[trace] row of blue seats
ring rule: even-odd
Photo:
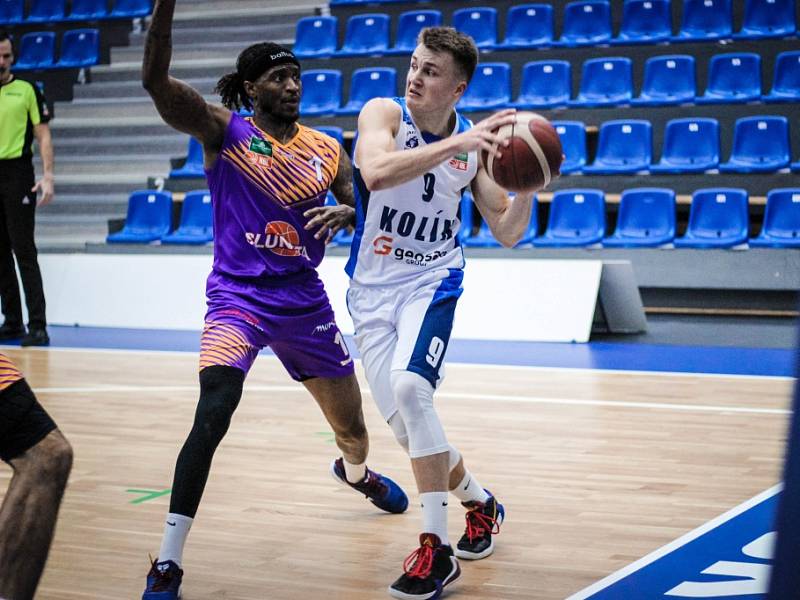
[[[616,228],[611,236],[605,237],[606,225],[604,192],[593,189],[560,190],[553,195],[547,228],[542,236],[538,236],[537,208],[534,203],[530,226],[518,246],[564,247],[589,246],[601,243],[608,247],[657,247],[672,244],[677,247],[714,248],[730,248],[748,243],[749,222],[747,192],[741,189],[715,188],[697,190],[693,195],[686,235],[676,239],[676,207],[674,190],[660,188],[637,188],[624,191],[621,198]],[[187,193],[183,202],[179,228],[171,233],[172,197],[171,192],[135,191],[130,197],[124,230],[107,236],[107,243],[205,244],[213,240],[211,196],[206,189]],[[761,234],[749,241],[749,245],[755,247],[800,248],[800,189],[783,188],[769,191]],[[461,206],[462,221],[458,237],[465,246],[500,247],[485,222],[473,235],[472,198],[465,192]],[[353,234],[341,230],[334,239],[336,245],[350,245]],[[336,203],[330,193],[326,203]]]
[[[183,202],[179,227],[172,233],[172,209],[173,199],[170,191],[141,190],[133,192],[129,198],[126,221],[122,230],[107,236],[107,243],[150,243],[158,241],[165,244],[189,244],[202,245],[213,240],[211,195],[208,190],[198,190],[187,193]]]
[[[52,32],[32,32],[22,36],[14,69],[15,71],[66,68],[81,68],[96,65],[99,61],[99,38],[100,34],[98,29],[77,29],[64,32],[61,42],[60,56],[57,62],[55,58],[56,33]]]
[[[735,124],[733,144],[728,162],[720,163],[720,130],[718,120],[711,118],[684,118],[671,120],[666,123],[660,161],[652,164],[652,124],[645,120],[613,120],[602,123],[599,130],[597,150],[594,162],[588,165],[586,124],[578,121],[552,121],[560,138],[565,158],[560,171],[563,175],[579,173],[595,175],[629,174],[647,172],[658,174],[702,173],[717,170],[724,173],[768,173],[788,168],[800,173],[800,161],[791,164],[788,118],[780,116],[752,116],[738,119]],[[185,165],[170,172],[172,178],[204,177],[202,147],[194,138],[190,138]],[[319,127],[319,129],[343,143],[341,127]]]
[[[763,100],[770,103],[800,101],[800,51],[786,51],[776,58],[771,92],[761,94],[761,57],[754,53],[719,54],[710,58],[709,79],[704,95],[696,96],[695,58],[687,55],[672,55],[652,57],[645,64],[643,87],[638,97],[633,97],[631,59],[620,57],[591,58],[583,63],[580,89],[576,99],[571,99],[571,67],[569,62],[561,60],[535,61],[524,64],[519,94],[512,102],[511,67],[506,63],[481,63],[458,106],[461,111],[495,110],[506,107],[526,109],[535,108],[614,106],[629,104],[647,106],[684,104],[739,103]],[[330,114],[350,115],[358,113],[365,102],[374,97],[390,97],[397,93],[397,73],[393,67],[371,67],[354,70],[351,76],[348,102],[343,105],[343,78],[340,71],[333,69],[308,70],[302,74],[303,92],[300,112],[306,116]]]
[[[677,35],[672,35],[672,13],[669,0],[626,0],[623,5],[622,25],[618,36],[612,37],[611,4],[606,0],[580,0],[566,4],[561,35],[556,41],[554,33],[552,5],[544,4],[527,4],[510,7],[506,16],[506,34],[503,42],[498,42],[497,9],[490,6],[459,9],[452,14],[452,26],[471,36],[481,50],[520,49],[547,46],[569,46],[673,42],[731,38],[752,39],[789,36],[796,32],[795,0],[746,0],[744,22],[740,31],[734,34],[732,28],[731,0],[684,0],[681,26]],[[336,55],[345,56],[411,53],[416,46],[417,35],[422,28],[443,24],[442,12],[436,10],[405,11],[398,18],[394,44],[390,46],[390,16],[382,13],[371,13],[352,16],[347,20],[344,43],[338,46],[338,19],[334,16],[308,17],[298,20],[294,50],[298,56],[306,58]]]
[[[646,120],[613,120],[602,123],[599,130],[597,150],[594,163],[587,165],[585,124],[579,122],[562,121],[553,123],[560,137],[566,159],[562,167],[562,173],[581,173],[595,175],[632,174],[641,172],[662,173],[699,173],[716,170],[725,173],[767,173],[789,168],[800,171],[800,162],[790,164],[791,160],[788,119],[781,116],[753,116],[738,119],[735,124],[732,148],[728,162],[720,163],[719,125],[716,119],[704,118],[688,118],[671,120],[666,124],[660,162],[652,165],[652,124]]]
[[[536,247],[581,247],[601,244],[605,247],[659,247],[668,246],[692,248],[731,248],[746,245],[758,247],[800,248],[800,188],[775,189],[769,192],[761,232],[757,237],[749,239],[748,195],[746,190],[731,188],[709,188],[697,190],[693,193],[687,230],[683,236],[676,238],[676,207],[674,190],[662,188],[637,188],[624,191],[621,197],[615,232],[606,238],[606,214],[604,192],[596,189],[567,189],[554,192],[551,203],[547,227],[543,235],[537,237],[536,209],[535,205],[528,231],[518,245],[532,245]],[[476,235],[466,237],[463,241],[465,246],[500,247],[484,221]],[[471,216],[471,197],[462,201],[462,215]]]
[[[67,9],[66,0],[32,0],[30,11],[25,16],[24,11],[25,0],[0,0],[0,25],[10,25],[40,23],[53,23],[65,21],[89,21],[109,19],[128,19],[145,17],[152,12],[152,0],[115,0],[110,8],[108,0],[71,0],[69,13]]]

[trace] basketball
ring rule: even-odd
[[[536,113],[520,111],[516,115],[516,122],[502,127],[497,131],[502,140],[509,139],[511,144],[501,150],[502,156],[496,157],[483,150],[482,158],[488,174],[496,183],[505,189],[512,192],[535,191],[543,189],[559,175],[563,154],[561,142],[557,132],[548,120]]]

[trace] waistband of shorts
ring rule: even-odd
[[[34,171],[32,156],[24,156],[22,157],[7,159],[0,159],[0,172],[7,172],[12,171],[16,172],[25,171]]]
[[[233,275],[232,274],[214,269],[213,275],[222,279],[243,285],[254,285],[267,288],[279,288],[301,283],[320,279],[318,273],[314,270],[307,270],[285,275],[270,275],[259,277],[245,277]]]

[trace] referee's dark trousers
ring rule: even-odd
[[[35,186],[35,173],[31,158],[0,160],[0,302],[6,325],[13,326],[23,326],[20,292],[14,262],[15,256],[19,267],[29,318],[29,329],[42,329],[46,328],[45,303],[42,280],[34,238],[36,202],[36,194],[30,190]]]

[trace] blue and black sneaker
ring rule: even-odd
[[[151,568],[147,576],[147,581],[146,588],[142,596],[142,600],[179,600],[181,597],[181,586],[183,571],[175,562],[171,561],[158,562],[157,558],[152,561]]]
[[[455,554],[458,558],[469,560],[476,560],[484,558],[492,554],[494,550],[494,543],[493,536],[499,533],[500,526],[504,520],[505,512],[504,508],[489,491],[485,490],[490,495],[486,503],[476,502],[461,503],[469,510],[466,514],[466,529],[456,547]]]
[[[420,547],[409,555],[404,562],[403,568],[404,572],[388,589],[389,595],[400,600],[437,600],[443,593],[445,587],[457,579],[461,573],[458,561],[453,555],[453,551],[450,545],[442,545],[439,537],[434,534],[424,533],[420,535]]]
[[[367,468],[365,478],[357,483],[351,483],[347,481],[342,456],[332,462],[330,469],[331,473],[335,480],[354,489],[363,494],[377,507],[387,512],[394,513],[402,513],[408,508],[408,498],[404,491],[391,479]]]

